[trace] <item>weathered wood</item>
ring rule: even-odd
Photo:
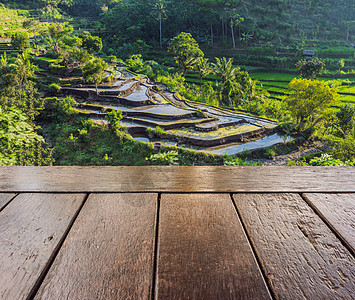
[[[96,194],[90,195],[48,273],[35,298],[42,299],[149,299],[152,291],[154,247],[155,241],[155,228],[157,205],[157,194]]]
[[[223,167],[205,167],[151,166],[137,167],[132,166],[128,167],[0,167],[0,192],[141,192],[280,192],[355,192],[355,167],[349,167]]]
[[[52,256],[69,227],[72,220],[84,200],[84,195],[72,195],[68,194],[64,195],[42,194],[21,194],[14,199],[0,214],[0,255],[1,259],[0,270],[0,299],[26,299],[50,261]]]
[[[299,195],[295,194],[235,194],[234,198],[243,222],[270,283],[276,296],[281,299],[353,299],[355,292],[354,278],[355,274],[355,262],[349,251],[342,245],[340,241]]]
[[[338,235],[342,240],[351,250],[354,256],[355,250],[355,194],[305,194],[303,195],[309,204],[322,218]]]
[[[0,211],[17,195],[15,194],[0,194]]]
[[[156,299],[271,299],[261,273],[246,237],[229,195],[223,194],[212,195],[208,194],[162,194],[160,209],[158,259],[156,289]]]

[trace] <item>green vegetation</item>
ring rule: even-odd
[[[170,41],[169,46],[169,51],[174,52],[174,58],[177,64],[183,71],[184,78],[188,69],[193,69],[196,62],[199,58],[203,58],[204,54],[200,49],[198,44],[192,37],[190,33],[182,32],[177,36]]]
[[[87,100],[65,97],[65,88],[72,84],[95,83],[97,96],[98,85],[111,79],[110,74],[120,71],[124,63],[130,70],[163,84],[182,99],[262,116],[278,121],[280,131],[286,136],[291,134],[302,135],[306,143],[313,140],[328,146],[328,153],[294,163],[316,165],[352,165],[355,158],[355,92],[354,88],[355,76],[354,21],[355,9],[353,1],[300,1],[248,0],[242,1],[180,0],[147,0],[98,1],[88,0],[10,0],[6,7],[0,3],[0,37],[7,38],[0,44],[0,165],[123,165],[127,164],[232,165],[256,164],[243,159],[251,159],[254,154],[246,152],[236,157],[218,156],[164,146],[157,151],[151,143],[141,143],[133,139],[121,125],[125,112],[113,110],[107,114],[107,121],[83,118],[79,112],[80,103]],[[237,134],[254,125],[245,125],[238,128],[228,127],[209,132],[195,132],[200,137],[223,137],[233,133]],[[146,129],[149,137],[169,137],[171,131],[157,127]],[[281,153],[275,148],[260,149],[263,157],[274,158]],[[315,56],[310,59],[303,58],[304,50],[315,49]],[[187,136],[196,134],[191,130],[175,129],[175,133]],[[84,10],[87,15],[79,18]],[[50,149],[45,140],[50,141]]]
[[[12,41],[11,42],[12,45],[15,50],[23,50],[29,47],[30,45],[28,35],[26,32],[18,32],[11,36]]]
[[[42,137],[36,133],[33,127],[30,123],[27,116],[16,107],[10,107],[6,110],[3,110],[0,105],[0,165],[28,165],[32,166],[45,165],[50,165],[54,162],[51,156],[52,151],[47,149],[45,146],[43,137]]]
[[[299,76],[303,78],[311,79],[315,79],[318,75],[320,75],[325,66],[324,62],[318,58],[317,59],[303,60],[299,60],[301,61],[297,62],[296,67],[299,72]],[[342,63],[344,64],[344,62],[342,59]]]
[[[301,132],[307,129],[305,128],[315,129],[318,123],[329,116],[329,106],[336,104],[337,96],[336,89],[330,87],[323,82],[304,79],[294,79],[289,83],[290,94],[286,99],[287,106],[291,114],[296,120],[296,129]]]
[[[87,62],[83,68],[83,78],[89,83],[94,83],[96,87],[96,92],[98,93],[97,85],[102,82],[106,75],[105,71],[108,67],[108,65],[103,59],[99,58],[95,58]]]

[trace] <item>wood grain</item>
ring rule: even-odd
[[[272,287],[277,298],[282,299],[354,299],[355,291],[354,279],[355,273],[355,262],[349,251],[344,247],[340,241],[299,195],[295,194],[235,194],[234,198],[244,224],[258,256],[268,277],[269,282]]]
[[[84,200],[84,195],[72,195],[68,194],[64,195],[42,194],[21,194],[14,199],[0,214],[0,255],[1,259],[0,270],[0,299],[26,299],[32,289],[51,259],[51,257],[61,240],[74,216]]]
[[[135,167],[128,167],[0,167],[0,192],[222,192],[351,192],[355,192],[355,167],[349,167],[223,167],[203,167],[153,166]]]
[[[155,236],[155,223],[157,207],[157,194],[96,194],[90,195],[62,247],[59,253],[38,292],[35,299],[150,299],[152,289],[153,263]]]
[[[351,250],[354,256],[355,250],[355,194],[305,194],[303,195],[312,208],[316,210],[317,212],[322,218],[338,235],[342,240]]]
[[[0,211],[17,195],[15,194],[0,194]]]
[[[229,195],[223,194],[212,195],[208,194],[163,194],[161,199],[160,212],[157,279],[156,284],[156,299],[270,299],[268,291],[244,233]]]

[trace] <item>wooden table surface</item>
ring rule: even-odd
[[[0,299],[246,299],[355,299],[355,167],[91,167],[0,167]]]

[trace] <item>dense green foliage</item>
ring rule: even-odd
[[[30,45],[28,35],[26,32],[17,32],[11,37],[12,41],[13,42],[11,42],[14,49],[19,50],[23,50],[29,47]]]
[[[108,64],[102,59],[98,58],[95,58],[87,62],[83,68],[83,76],[85,80],[89,83],[93,83],[97,86],[106,76],[105,70],[108,68]]]
[[[314,79],[322,73],[320,72],[324,69],[325,65],[323,61],[317,58],[317,59],[302,60],[298,62],[297,61],[296,67],[299,72],[299,76],[303,78],[312,79]]]
[[[352,165],[355,158],[355,111],[352,100],[354,96],[353,75],[355,51],[349,44],[354,40],[354,1],[316,0],[309,1],[267,0],[262,1],[250,0],[99,0],[19,0],[11,1],[12,5],[24,6],[33,10],[10,10],[0,6],[4,16],[0,29],[1,37],[12,37],[12,47],[2,45],[10,51],[1,53],[0,65],[0,165],[40,165],[53,163],[52,154],[42,136],[50,141],[57,165],[142,165],[146,164],[181,165],[242,165],[251,163],[237,157],[217,156],[163,146],[157,151],[151,143],[141,143],[131,138],[121,126],[122,112],[114,111],[108,114],[109,125],[80,117],[76,108],[77,103],[73,98],[61,96],[61,87],[71,84],[92,83],[96,86],[107,79],[108,71],[116,69],[124,62],[132,70],[164,84],[180,98],[271,118],[280,122],[284,136],[294,133],[301,134],[308,140],[317,140],[329,145],[329,155],[318,155],[299,163],[315,165]],[[264,158],[272,158],[281,153],[272,147],[259,151]],[[303,49],[316,48],[316,59],[302,60]],[[146,131],[151,136],[167,136],[167,132],[158,127]],[[327,82],[314,80],[318,75],[338,79]],[[277,69],[283,73],[272,74],[264,72],[260,68]],[[336,88],[343,93],[340,100],[351,105],[339,105]],[[309,79],[293,79],[297,73],[294,68],[296,61],[300,77]],[[87,18],[70,18],[83,12],[87,13]],[[240,157],[249,158],[253,155],[247,151]]]
[[[188,69],[192,69],[198,59],[203,58],[204,54],[199,47],[198,43],[193,38],[190,33],[182,32],[177,36],[172,39],[169,43],[169,51],[174,52],[174,58],[177,64],[183,71],[183,75],[185,76]]]
[[[308,80],[309,79],[293,79],[289,85],[290,94],[286,100],[289,110],[296,120],[296,125],[299,131],[303,131],[306,128],[316,128],[317,124],[329,115],[329,111],[327,109],[332,105],[336,103],[337,97],[336,89],[329,87],[325,82]]]
[[[44,144],[44,139],[36,133],[33,127],[29,122],[28,117],[17,108],[11,107],[4,111],[0,106],[0,165],[49,165],[53,163],[53,160],[51,156],[51,151],[46,148]]]
[[[25,113],[33,120],[38,113],[38,109],[42,108],[43,102],[38,96],[37,90],[32,78],[34,71],[34,67],[30,60],[28,52],[24,52],[15,59],[8,59],[6,53],[0,57],[0,105],[5,109],[6,109],[12,106],[16,106]]]

